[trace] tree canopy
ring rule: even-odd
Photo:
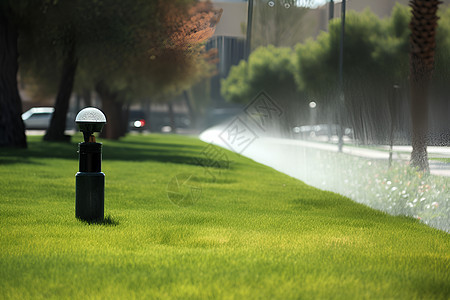
[[[74,87],[78,90],[96,90],[103,102],[103,108],[118,116],[123,104],[147,96],[157,97],[163,95],[179,93],[202,78],[214,72],[213,53],[206,53],[202,44],[214,33],[215,26],[220,19],[221,11],[214,10],[211,3],[192,0],[163,1],[159,0],[148,1],[144,0],[130,1],[106,0],[95,1],[67,0],[11,1],[2,1],[2,20],[6,29],[12,28],[13,34],[1,32],[3,38],[10,36],[14,38],[4,41],[3,48],[20,46],[7,61],[17,62],[20,56],[19,65],[1,70],[10,72],[9,78],[16,77],[19,69],[21,78],[28,86],[35,87],[35,92],[47,95],[56,95],[55,112],[49,129],[45,137],[50,140],[64,139],[64,127],[69,100]],[[20,98],[17,91],[17,83],[11,81],[6,83],[11,89],[8,94],[15,93],[14,110],[4,109],[0,116],[11,118],[22,124],[21,128],[11,135],[20,135],[24,144],[23,124],[20,118]],[[9,128],[0,133],[2,137],[7,136]]]
[[[396,113],[391,106],[395,100],[396,111],[409,109],[408,95],[409,85],[409,37],[411,32],[408,27],[412,15],[408,7],[397,4],[393,9],[389,18],[381,19],[367,10],[361,13],[351,12],[347,14],[344,50],[344,88],[346,115],[343,121],[345,125],[353,128],[359,141],[364,143],[383,142],[387,141],[392,120],[391,115]],[[323,32],[316,38],[297,44],[294,50],[269,46],[255,50],[250,56],[248,62],[242,62],[231,70],[229,76],[223,81],[222,94],[229,101],[248,103],[260,89],[273,89],[272,84],[278,90],[298,90],[298,97],[293,97],[290,106],[299,101],[306,105],[311,99],[317,103],[318,109],[317,122],[337,122],[338,89],[339,43],[341,26],[339,18],[330,22],[328,32]],[[441,11],[441,18],[437,31],[436,72],[433,80],[432,99],[440,108],[448,99],[448,80],[450,72],[450,28],[449,17],[450,9]],[[396,117],[400,133],[398,138],[406,140],[409,136],[409,119],[403,115]],[[297,124],[308,124],[309,118],[301,115],[305,111],[300,109]],[[394,86],[400,88],[400,95],[395,96],[400,99],[394,100]],[[291,81],[285,78],[295,78],[294,88]],[[442,114],[441,121],[445,118]]]

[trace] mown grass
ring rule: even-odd
[[[38,137],[29,138],[29,150],[0,149],[0,298],[95,298],[231,298],[242,299],[251,298],[306,299],[329,298],[351,299],[372,298],[410,299],[421,298],[448,299],[450,295],[450,239],[447,233],[426,226],[411,218],[389,216],[335,194],[318,190],[292,178],[229,152],[221,152],[221,159],[226,158],[230,163],[228,169],[222,164],[204,164],[206,144],[192,138],[176,136],[151,135],[147,136],[131,136],[117,142],[105,141],[103,167],[106,174],[105,207],[107,217],[104,222],[88,224],[74,218],[75,186],[74,176],[77,170],[76,144],[41,143]],[[201,193],[193,205],[183,207],[172,204],[167,195],[168,182],[179,173],[196,175],[191,184],[201,187]]]

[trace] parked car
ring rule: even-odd
[[[129,130],[140,131],[146,130],[148,126],[147,127],[146,120],[146,114],[141,110],[130,110],[129,112],[129,116],[128,120],[129,120],[128,124],[128,128]]]
[[[27,129],[37,129],[44,130],[48,128],[49,127],[53,112],[54,112],[54,108],[52,107],[34,107],[22,114],[22,119],[24,122],[26,130]]]
[[[27,130],[45,130],[49,127],[54,109],[53,107],[35,107],[30,109],[22,114],[22,119]],[[75,120],[75,114],[71,112],[67,112],[66,125],[65,130],[71,130],[76,128]]]

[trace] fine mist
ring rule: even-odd
[[[409,165],[411,147],[405,144],[405,138],[395,141],[391,151],[389,144],[363,142],[355,137],[354,128],[348,127],[342,130],[343,148],[339,153],[339,125],[328,122],[324,124],[317,124],[316,114],[317,104],[311,104],[309,108],[309,125],[292,126],[285,114],[286,109],[266,93],[262,92],[244,109],[243,113],[203,132],[200,137],[203,141],[221,146],[301,180],[312,186],[344,195],[355,201],[390,214],[410,216],[436,228],[450,232],[450,164],[445,162],[450,158],[450,151],[448,147],[428,146],[431,174],[419,172]]]

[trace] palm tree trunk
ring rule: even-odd
[[[419,169],[420,171],[429,172],[429,167],[427,151],[428,135],[428,100],[427,102],[429,81],[430,74],[426,74],[427,72],[416,70],[420,65],[422,63],[412,56],[411,59],[411,106],[412,134],[412,141],[411,165]]]
[[[429,172],[429,166],[427,154],[428,114],[428,90],[434,66],[434,59],[436,43],[435,38],[437,26],[437,11],[440,0],[411,0],[410,5],[412,8],[412,16],[410,24],[410,28],[412,32],[410,39],[411,48],[410,57],[411,107],[412,131],[412,142],[411,165],[425,172]]]

